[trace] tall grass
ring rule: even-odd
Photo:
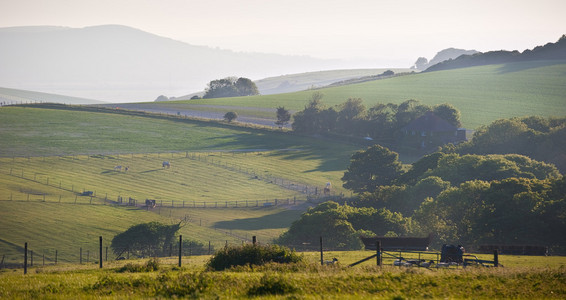
[[[337,266],[319,266],[311,264],[303,264],[284,267],[267,266],[260,268],[215,272],[205,271],[198,266],[160,268],[158,272],[120,273],[118,268],[99,270],[60,271],[38,270],[25,276],[11,272],[0,273],[0,298],[36,298],[40,297],[53,298],[157,298],[164,297],[201,298],[246,298],[252,296],[271,298],[276,297],[311,299],[329,298],[352,299],[399,299],[446,298],[485,299],[489,298],[538,299],[563,299],[566,295],[566,270],[562,268],[476,268],[439,270],[396,268],[391,266],[350,268]]]

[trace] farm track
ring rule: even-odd
[[[95,106],[110,108],[117,108],[129,110],[177,116],[183,116],[197,118],[219,120],[223,120],[226,112],[233,110],[241,111],[238,115],[237,121],[241,123],[247,123],[256,125],[274,127],[275,118],[264,118],[250,114],[242,113],[242,111],[251,111],[272,112],[274,117],[276,113],[276,109],[264,108],[229,106],[224,105],[220,106],[206,105],[194,105],[195,108],[203,108],[203,110],[192,109],[185,107],[180,107],[172,105],[162,105],[154,103],[145,104],[143,103],[121,103],[119,104],[99,104]],[[213,110],[227,110],[224,112],[218,112]],[[284,127],[291,128],[290,123]]]

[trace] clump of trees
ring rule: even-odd
[[[308,209],[301,217],[301,218],[293,223],[287,232],[283,233],[275,242],[295,248],[303,248],[311,245],[310,249],[317,249],[319,242],[319,237],[323,238],[325,247],[344,250],[360,250],[363,246],[359,236],[390,235],[403,235],[411,231],[411,220],[403,217],[401,214],[392,212],[384,208],[380,209],[370,208],[359,208],[346,205],[340,205],[335,202],[329,201],[320,204],[313,208]]]
[[[294,113],[292,127],[294,131],[304,133],[326,133],[330,132],[364,137],[368,136],[378,140],[393,140],[400,129],[419,117],[430,111],[456,127],[460,127],[460,112],[450,104],[441,104],[432,107],[422,104],[417,100],[408,100],[399,104],[390,103],[386,104],[378,103],[368,109],[360,98],[350,98],[342,104],[332,107],[325,106],[322,101],[323,94],[319,92],[314,92],[304,110]]]
[[[454,148],[447,147],[442,151],[464,154],[506,154],[513,153],[525,155],[538,160],[547,162],[556,165],[561,172],[566,172],[566,155],[563,150],[566,149],[566,117],[555,118],[557,117],[544,118],[537,116],[514,118],[497,120],[487,126],[483,126],[477,129],[472,140],[469,142],[461,144]]]
[[[219,79],[210,81],[206,89],[204,94],[203,99],[210,98],[219,98],[228,97],[247,96],[258,95],[259,91],[257,87],[253,81],[247,78],[227,77],[228,78]]]
[[[316,244],[318,236],[326,237],[330,248],[357,249],[360,235],[400,235],[425,236],[432,232],[435,236],[434,242],[437,247],[444,243],[459,243],[472,247],[484,244],[527,244],[544,245],[561,252],[566,248],[566,236],[555,233],[566,231],[566,179],[553,164],[533,159],[527,155],[511,153],[515,150],[540,156],[544,151],[539,145],[544,145],[560,157],[564,157],[564,148],[559,149],[554,145],[561,145],[566,139],[555,140],[566,128],[566,118],[550,118],[528,117],[497,121],[479,130],[474,140],[457,146],[446,146],[439,151],[422,157],[408,168],[402,168],[396,153],[382,146],[375,145],[353,154],[349,166],[342,179],[344,187],[356,192],[356,196],[344,201],[349,205],[340,205],[336,203],[324,203],[308,211],[279,238],[278,242],[294,246],[303,243]],[[497,151],[503,154],[489,154]],[[530,152],[526,149],[537,149]]]

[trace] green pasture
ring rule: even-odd
[[[98,261],[98,237],[103,236],[103,245],[108,248],[113,237],[133,225],[146,222],[157,221],[168,224],[183,222],[183,226],[179,232],[186,239],[196,240],[207,246],[209,242],[216,249],[224,246],[227,242],[231,245],[238,245],[256,236],[259,241],[267,243],[287,229],[292,221],[300,216],[301,211],[275,207],[265,208],[230,208],[226,209],[158,208],[148,210],[141,208],[96,204],[98,205],[65,203],[1,201],[0,220],[0,260],[4,255],[6,264],[21,263],[24,243],[28,242],[28,248],[35,253],[34,260],[36,265],[43,265],[43,255],[45,255],[45,264],[53,264],[57,253],[59,262],[79,262],[80,248],[83,248],[83,263],[87,258],[87,251],[90,251],[90,262]],[[108,257],[112,261],[115,257],[109,247]]]
[[[269,132],[226,126],[215,123],[200,122],[170,118],[152,118],[113,113],[98,113],[53,109],[42,109],[25,107],[1,107],[0,112],[0,142],[0,156],[41,156],[87,154],[168,152],[173,151],[206,151],[260,149],[279,149],[298,148],[303,149],[339,151],[347,148],[334,147],[326,141],[315,141],[290,135],[280,132]]]
[[[262,205],[267,201],[273,203],[277,198],[279,203],[297,201],[304,202],[307,193],[320,195],[327,182],[335,183],[331,193],[336,194],[347,192],[341,185],[341,178],[347,157],[346,153],[335,161],[329,161],[306,150],[297,149],[293,151],[284,150],[257,152],[187,152],[158,154],[87,155],[65,156],[0,158],[0,200],[62,202],[67,203],[99,201],[110,202],[128,202],[131,197],[142,203],[147,199],[156,200],[158,205],[180,207],[200,207],[207,206],[224,207]],[[86,191],[92,191],[94,198],[79,195]],[[168,161],[171,167],[162,167],[164,161]]]
[[[59,262],[79,262],[80,248],[83,248],[83,263],[87,258],[87,251],[90,251],[90,262],[98,261],[98,252],[99,236],[103,236],[104,247],[109,247],[111,241],[115,234],[119,233],[136,224],[153,221],[159,221],[165,223],[178,223],[180,220],[141,209],[128,207],[116,207],[107,205],[61,204],[34,202],[16,202],[2,201],[2,210],[0,210],[0,255],[5,255],[5,263],[21,263],[24,243],[28,242],[28,249],[34,251],[34,260],[37,265],[43,265],[43,254],[48,265],[54,263],[56,250]],[[185,238],[197,240],[203,243],[211,241],[215,247],[221,247],[227,239],[230,243],[239,243],[239,239],[221,232],[189,222],[179,231]],[[116,258],[109,248],[108,258]]]
[[[332,106],[345,102],[348,98],[362,98],[368,108],[377,103],[400,103],[409,99],[419,100],[424,104],[431,105],[450,103],[460,110],[463,127],[474,129],[481,125],[487,125],[498,119],[520,116],[540,115],[545,117],[552,116],[562,116],[566,114],[566,61],[537,61],[475,67],[426,73],[418,73],[386,79],[315,90],[324,94],[323,102],[327,105]],[[239,106],[249,108],[274,108],[281,106],[294,111],[303,109],[314,90],[300,92],[261,96],[181,101],[175,101],[164,104],[192,109],[192,106],[204,105],[213,106]]]

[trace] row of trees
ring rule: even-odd
[[[304,133],[321,133],[332,132],[360,136],[367,136],[377,139],[392,139],[398,131],[412,121],[430,111],[434,112],[438,116],[456,127],[460,127],[460,112],[450,104],[441,104],[433,107],[422,104],[417,100],[408,100],[400,104],[389,103],[385,104],[379,103],[367,109],[360,98],[350,98],[342,104],[332,107],[325,106],[322,101],[323,95],[319,92],[313,93],[309,102],[302,111],[296,112],[293,117],[292,127],[294,131]]]

